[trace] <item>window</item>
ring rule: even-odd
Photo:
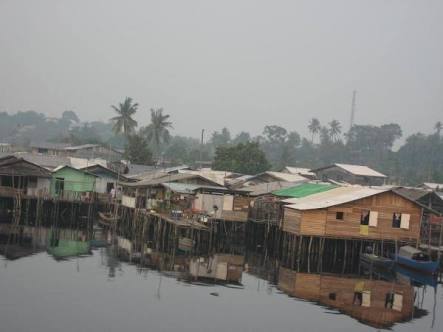
[[[344,218],[344,212],[336,212],[336,220],[343,220]]]
[[[392,227],[395,228],[400,228],[401,222],[401,213],[394,213],[393,216]]]
[[[364,291],[358,292],[354,292],[354,296],[353,303],[354,305],[366,307],[370,307],[370,298],[371,292],[369,291]]]
[[[361,213],[361,219],[360,221],[361,225],[369,225],[369,223],[370,211],[368,210],[362,210]]]
[[[370,211],[369,214],[369,226],[372,227],[377,227],[378,221],[378,212],[376,211]]]
[[[336,293],[329,293],[329,299],[335,301],[336,299]]]
[[[409,229],[409,226],[410,216],[411,215],[403,213],[405,214],[401,214],[400,228],[405,229]]]
[[[37,186],[37,177],[29,177],[28,182],[28,187],[31,188],[36,188]]]
[[[111,191],[114,187],[114,183],[110,182],[108,182],[107,185],[106,192],[108,193],[112,192]]]
[[[6,176],[2,177],[1,185],[7,187],[12,187],[13,185],[12,177],[10,176]]]
[[[385,299],[385,308],[390,309],[397,310],[395,311],[400,311],[402,310],[403,302],[403,295],[401,294],[396,293],[392,292],[390,292],[386,294]]]
[[[63,192],[64,188],[64,178],[61,178],[57,177],[56,179],[55,186],[55,190],[56,194],[61,194]]]

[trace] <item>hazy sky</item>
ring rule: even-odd
[[[325,123],[336,117],[348,129],[352,90],[358,90],[356,123],[380,124],[387,122],[398,122],[407,134],[418,131],[430,132],[435,122],[443,119],[443,1],[411,0],[384,1],[332,0],[251,1],[231,0],[216,1],[78,0],[0,0],[0,110],[11,112],[30,109],[56,116],[71,108],[84,120],[105,120],[113,116],[109,105],[118,103],[126,96],[131,96],[141,105],[137,119],[142,125],[149,121],[148,108],[163,107],[173,120],[176,134],[198,136],[201,128],[211,131],[227,126],[234,133],[244,130],[257,135],[266,124],[276,124],[305,134],[308,120],[315,116]]]

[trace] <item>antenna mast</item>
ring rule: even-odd
[[[355,89],[353,92],[352,98],[351,109],[350,126],[349,131],[351,131],[351,130],[354,125],[355,112],[356,100],[356,95],[357,91]]]

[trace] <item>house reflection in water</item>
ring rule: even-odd
[[[196,257],[191,259],[189,263],[189,272],[192,277],[196,279],[208,279],[236,283],[241,283],[244,263],[244,256],[223,254],[216,254],[208,257]]]
[[[414,287],[407,283],[398,283],[394,281],[374,280],[332,275],[300,273],[284,268],[279,269],[278,288],[289,295],[311,301],[318,302],[323,305],[334,308],[368,325],[379,328],[386,328],[392,326],[394,323],[411,320],[415,316],[414,307]]]

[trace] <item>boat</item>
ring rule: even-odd
[[[397,265],[395,269],[396,274],[398,279],[407,281],[411,284],[415,286],[419,286],[427,285],[432,287],[436,287],[438,283],[437,276],[435,275],[425,274]]]
[[[109,213],[98,212],[99,218],[98,220],[99,224],[105,227],[109,227],[119,219],[110,213]]]
[[[432,261],[430,257],[427,253],[422,252],[422,251],[411,246],[404,246],[400,248],[398,254],[394,255],[394,257],[397,263],[408,268],[426,273],[432,274],[436,272],[439,266],[439,261]]]
[[[370,266],[371,267],[380,268],[384,269],[391,270],[393,269],[395,265],[395,261],[391,259],[375,255],[376,254],[370,253],[362,253],[360,257],[361,262],[366,264]]]

